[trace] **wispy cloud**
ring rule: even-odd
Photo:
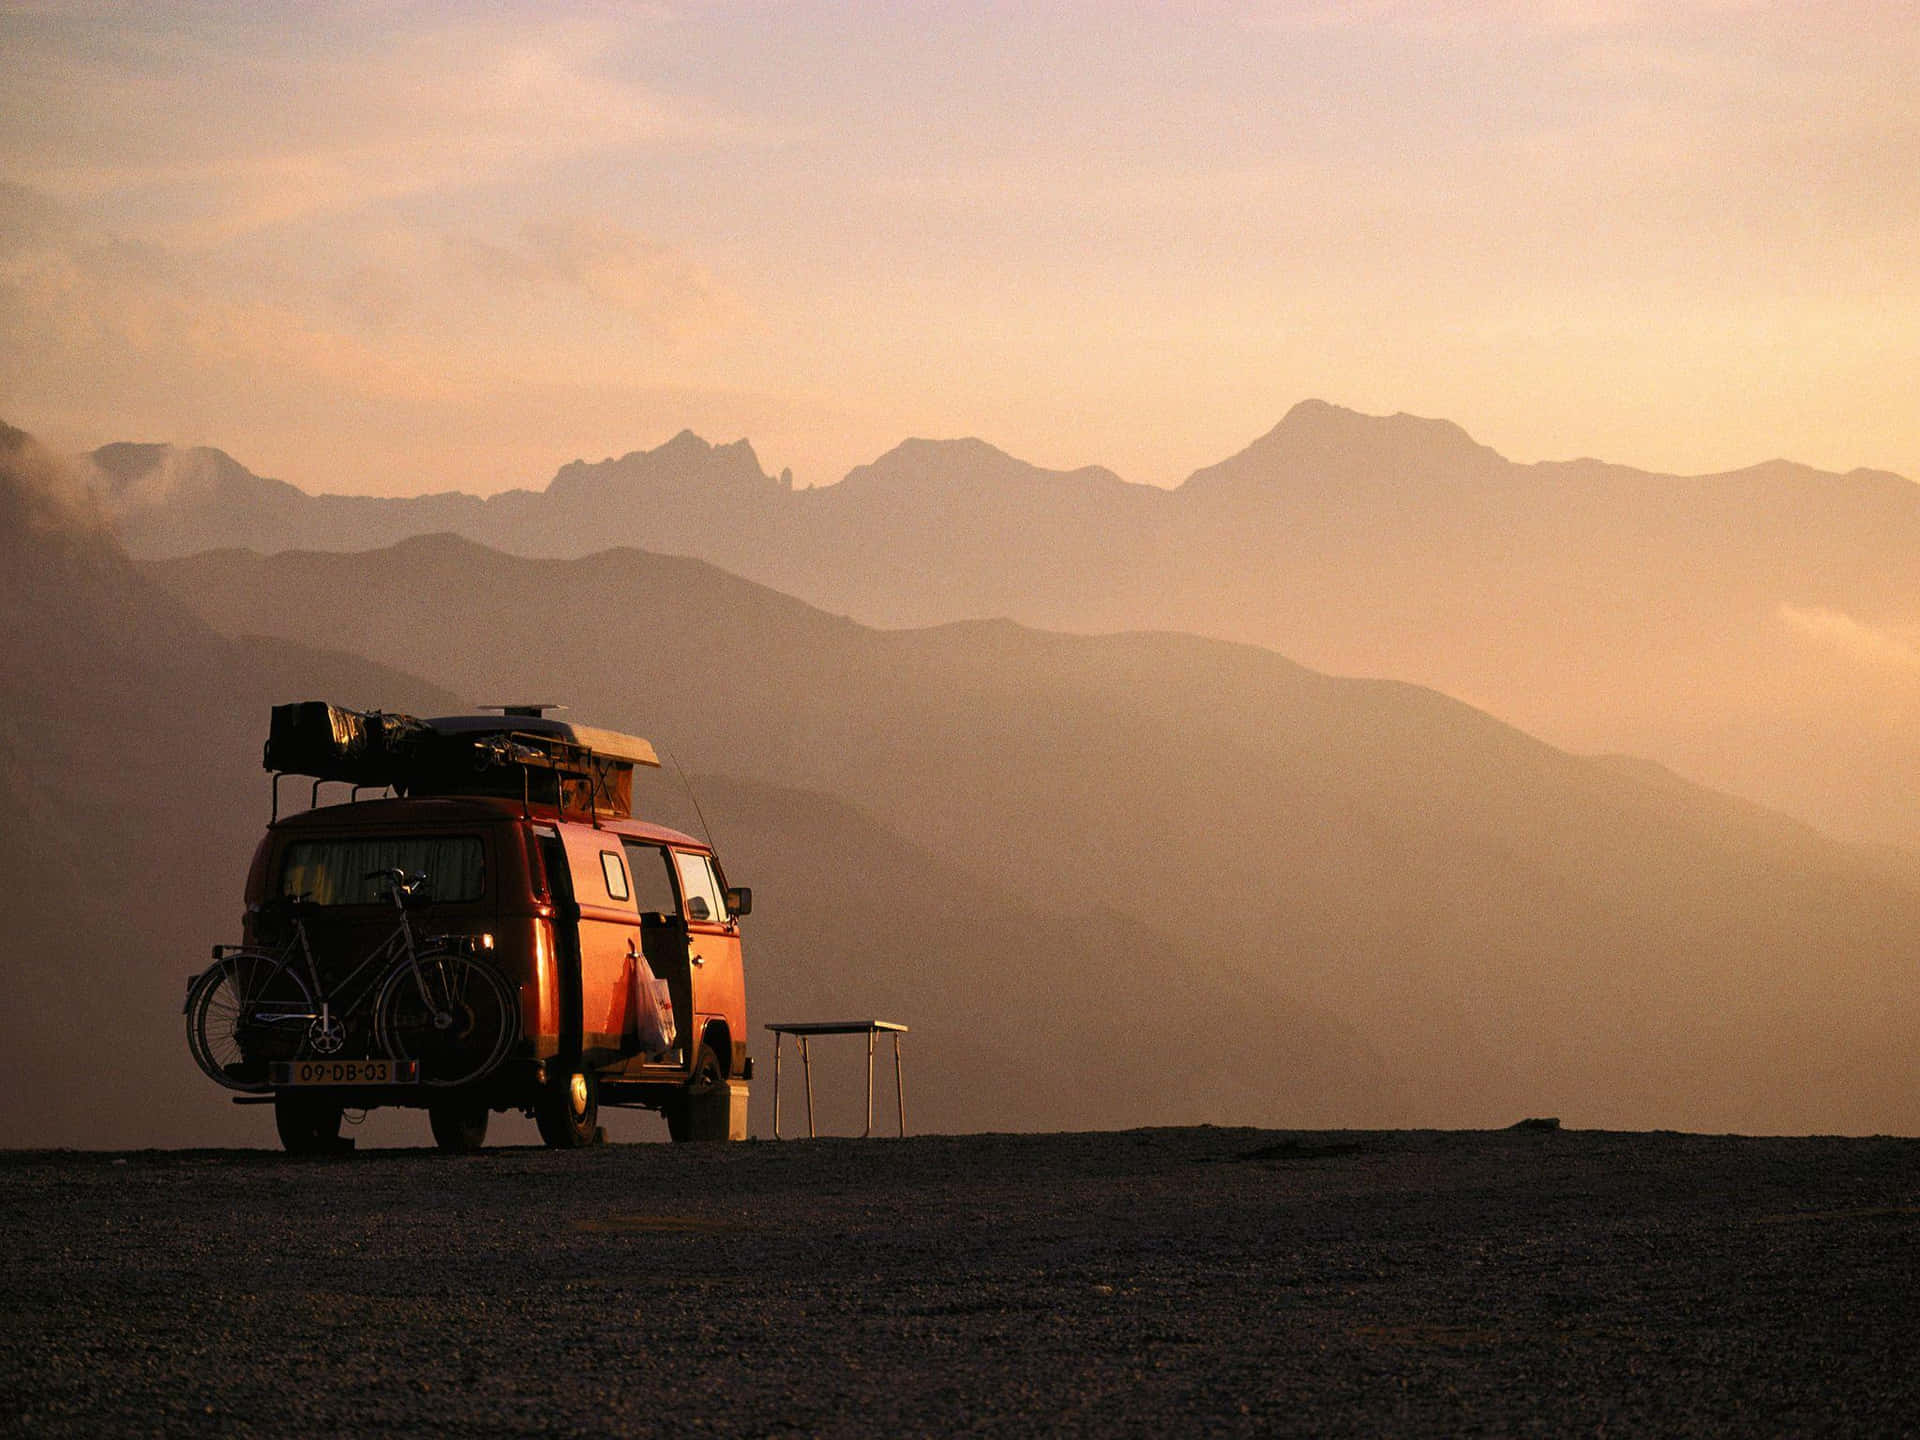
[[[459,232],[388,227],[359,237],[354,262],[340,271],[234,265],[225,256],[103,233],[31,189],[0,184],[0,394],[45,391],[58,374],[81,386],[123,384],[137,375],[139,388],[241,384],[257,397],[298,386],[392,404],[450,403],[512,377],[527,385],[550,383],[601,366],[636,378],[650,371],[644,359],[731,333],[748,319],[748,305],[698,260],[601,216],[567,216],[528,224],[508,243],[496,243]]]
[[[435,13],[416,23],[368,25],[355,8],[315,11],[304,25],[176,24],[178,16],[156,16],[144,32],[131,14],[111,45],[94,47],[72,28],[15,20],[0,49],[12,52],[0,66],[10,97],[0,105],[0,164],[13,177],[52,194],[74,199],[111,199],[148,221],[148,232],[182,243],[215,244],[257,230],[442,190],[501,183],[583,155],[652,146],[692,147],[739,132],[741,125],[701,101],[655,94],[616,63],[619,51],[662,22],[659,12],[636,8],[597,14],[539,12],[513,19]]]
[[[685,336],[736,323],[744,314],[744,304],[704,267],[674,248],[657,243],[613,221],[596,217],[573,217],[528,225],[522,234],[525,250],[545,274],[577,287],[593,299],[615,307],[647,327],[668,335]]]
[[[1865,665],[1920,672],[1920,648],[1900,635],[1868,625],[1840,611],[1819,607],[1803,608],[1782,603],[1778,610],[1779,617],[1796,633]]]
[[[1258,23],[1278,28],[1363,29],[1397,28],[1415,33],[1456,35],[1476,33],[1557,32],[1591,33],[1690,16],[1710,19],[1759,9],[1767,0],[1281,0],[1277,3],[1250,6],[1249,16]]]
[[[757,419],[756,439],[793,425],[790,402],[717,382],[707,356],[750,319],[746,302],[694,257],[602,216],[548,217],[497,243],[457,231],[383,224],[353,232],[351,252],[338,266],[301,266],[112,235],[81,211],[22,186],[0,183],[0,413],[85,444],[132,436],[218,444],[297,483],[355,490],[427,483],[484,489],[534,480],[576,453],[620,453],[692,424],[731,438]]]

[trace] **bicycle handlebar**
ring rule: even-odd
[[[365,878],[371,880],[385,879],[388,883],[387,892],[401,906],[428,885],[430,876],[425,872],[410,874],[403,869],[396,867],[367,872]]]

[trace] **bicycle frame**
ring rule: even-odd
[[[293,934],[273,957],[291,968],[296,950],[315,1008],[307,1013],[280,1011],[255,1013],[254,1022],[264,1024],[299,1022],[309,1025],[313,1047],[322,1054],[334,1054],[346,1043],[346,1020],[364,1011],[403,957],[424,1001],[435,1011],[436,1020],[444,1016],[446,1007],[433,996],[419,962],[419,951],[405,904],[429,878],[424,874],[410,876],[399,870],[379,873],[390,880],[388,891],[398,914],[397,928],[362,957],[347,974],[330,986],[323,983],[304,921],[296,910],[289,911]],[[244,953],[248,947],[233,947],[232,954]]]

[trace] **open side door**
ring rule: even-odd
[[[580,908],[575,893],[565,847],[556,834],[541,837],[540,845],[554,905],[555,977],[559,1032],[555,1062],[569,1072],[578,1066],[582,1050],[581,993]]]
[[[654,977],[667,982],[673,1006],[677,1047],[684,1063],[690,1061],[697,1038],[694,1034],[693,984],[690,966],[688,929],[682,917],[671,861],[664,845],[630,838],[625,841],[640,916],[642,953]]]
[[[622,838],[609,830],[577,824],[563,824],[559,831],[567,854],[578,921],[578,1009],[579,1057],[582,1068],[616,1072],[637,1049],[637,1014],[634,985],[635,959],[640,953],[640,926]]]

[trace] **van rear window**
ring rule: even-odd
[[[351,905],[387,902],[386,876],[396,868],[430,877],[420,893],[431,902],[460,902],[481,899],[486,886],[484,848],[480,838],[472,836],[410,836],[373,838],[348,838],[293,842],[286,851],[279,880],[279,895],[305,898],[321,905]]]

